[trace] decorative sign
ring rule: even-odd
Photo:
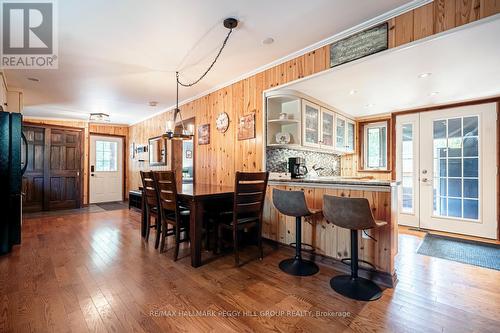
[[[201,145],[206,145],[210,143],[210,124],[206,124],[198,126],[198,144]]]
[[[245,115],[241,117],[240,116],[238,127],[238,140],[244,140],[251,139],[255,138],[255,113],[250,113],[252,114]]]
[[[388,49],[388,26],[387,22],[378,26],[368,29],[334,43],[330,47],[330,67],[334,67],[384,50]]]

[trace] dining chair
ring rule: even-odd
[[[259,259],[263,259],[262,236],[262,215],[269,174],[268,172],[236,172],[232,212],[228,216],[230,217],[218,224],[218,249],[220,252],[222,245],[222,232],[224,229],[232,231],[235,260],[235,265],[239,267],[239,239],[238,232],[243,229],[257,227],[257,240],[259,251]]]
[[[145,200],[145,210],[144,214],[146,214],[146,233],[145,240],[149,241],[150,229],[155,227],[156,231],[155,248],[156,250],[159,245],[161,230],[161,216],[159,213],[159,205],[158,196],[153,177],[153,171],[140,171],[143,187],[143,200]],[[151,219],[153,216],[155,220],[155,224],[151,224]]]
[[[189,241],[189,225],[190,211],[180,206],[177,194],[176,177],[174,171],[159,171],[153,173],[154,182],[159,198],[159,204],[162,226],[160,252],[164,251],[166,237],[174,235],[175,237],[175,242],[174,261],[178,260],[178,256],[180,243]],[[184,233],[184,238],[181,239],[181,233]],[[168,228],[170,224],[172,227]]]

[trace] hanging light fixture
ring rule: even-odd
[[[217,61],[226,45],[229,38],[234,28],[236,28],[239,22],[234,18],[226,18],[223,23],[225,28],[229,29],[229,31],[222,44],[222,45],[213,61],[204,73],[196,80],[190,83],[184,83],[180,81],[179,74],[176,70],[176,106],[173,115],[173,119],[166,122],[166,132],[162,137],[173,140],[191,140],[194,136],[194,125],[190,125],[186,128],[184,124],[179,106],[179,86],[187,87],[191,87],[195,85],[201,81],[209,72],[213,67]],[[179,117],[182,129],[181,133],[175,131],[177,117]]]

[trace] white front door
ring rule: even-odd
[[[402,182],[398,216],[401,224],[418,226],[422,228],[496,239],[497,231],[497,218],[496,103],[460,107],[397,117],[397,178]],[[410,148],[414,152],[411,159],[409,154]],[[413,131],[410,136],[410,127]]]
[[[90,140],[90,187],[89,192],[90,198],[89,203],[95,203],[121,201],[123,200],[123,139],[118,137],[114,137],[91,135]]]

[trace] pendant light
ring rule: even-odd
[[[222,45],[213,61],[204,73],[196,80],[190,83],[185,83],[181,82],[179,77],[179,73],[180,72],[176,71],[176,106],[173,115],[173,119],[166,122],[166,133],[162,135],[164,138],[172,140],[191,140],[194,136],[194,126],[190,126],[187,129],[184,124],[179,106],[179,86],[187,87],[191,87],[195,85],[201,81],[209,72],[213,67],[217,61],[226,45],[229,38],[234,28],[236,28],[238,24],[237,20],[233,18],[226,18],[223,23],[225,28],[229,29],[229,31],[222,44]],[[176,133],[175,130],[177,118],[179,116],[182,129],[182,133]]]

